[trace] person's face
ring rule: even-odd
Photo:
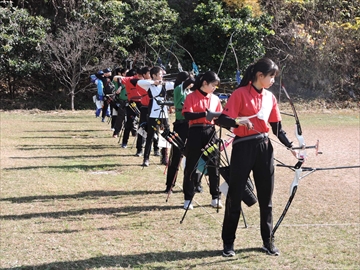
[[[150,72],[149,70],[147,73],[143,75],[144,79],[151,79]]]
[[[112,73],[110,72],[106,72],[108,73],[104,73],[105,78],[106,77],[110,77]]]
[[[163,73],[161,70],[159,73],[158,71],[158,73],[153,75],[153,80],[157,80],[162,81]]]
[[[205,91],[203,92],[210,94],[208,93],[213,93],[216,89],[218,85],[218,82],[216,81],[208,83],[205,80],[201,89],[203,91]]]
[[[265,89],[269,88],[274,84],[275,80],[275,75],[270,75],[264,76],[261,72],[258,77],[258,83],[260,84],[261,88],[265,88]]]

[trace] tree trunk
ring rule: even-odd
[[[75,111],[74,101],[75,99],[75,89],[71,89],[71,110],[74,111]]]

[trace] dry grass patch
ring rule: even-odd
[[[12,112],[1,112],[1,187],[0,212],[1,242],[0,263],[1,269],[115,269],[130,268],[155,269],[359,269],[359,169],[318,171],[301,180],[294,201],[276,234],[277,245],[282,253],[279,257],[268,256],[260,251],[259,215],[257,205],[244,209],[248,228],[244,228],[244,221],[240,220],[235,247],[237,255],[233,260],[221,257],[221,229],[223,210],[218,213],[209,207],[210,197],[204,180],[205,192],[195,196],[195,208],[187,213],[184,222],[179,224],[184,212],[182,208],[183,196],[181,191],[182,177],[181,172],[175,191],[166,203],[164,166],[159,165],[159,158],[151,156],[150,167],[142,169],[142,158],[135,157],[136,148],[122,149],[111,135],[110,126],[93,117],[93,111],[69,112],[16,111]],[[310,146],[319,138],[324,154],[316,157],[310,149],[306,166],[325,167],[360,164],[359,112],[348,110],[322,112],[300,113],[305,139]],[[278,219],[289,196],[289,187],[294,175],[289,169],[277,167],[274,197],[274,222]],[[274,143],[276,157],[286,163],[295,164],[295,160],[286,149]],[[293,119],[284,118],[284,128],[293,139]]]

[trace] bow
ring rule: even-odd
[[[176,44],[188,53],[188,54],[192,60],[192,66],[193,70],[192,70],[195,75],[197,76],[199,73],[198,66],[196,64],[194,59],[188,50],[186,49],[177,42],[175,41]]]
[[[160,49],[158,53],[151,45],[150,45],[146,39],[145,40],[146,44],[155,52],[155,54],[157,61],[156,59],[155,63],[157,62],[161,68],[165,70],[166,69],[162,62],[160,55]]]
[[[293,112],[293,116],[295,119],[295,134],[298,141],[298,147],[293,147],[292,150],[298,149],[297,157],[298,161],[292,168],[295,173],[294,178],[291,184],[290,189],[290,196],[286,205],[279,219],[273,229],[271,233],[270,241],[272,241],[275,233],[285,216],[289,208],[296,193],[299,182],[305,176],[301,176],[302,172],[302,166],[305,160],[306,156],[306,149],[309,147],[306,147],[305,141],[302,135],[302,130],[299,118],[297,114],[296,109],[288,93],[282,84],[281,88],[289,102]],[[318,154],[318,143],[317,141],[316,152]],[[316,147],[311,147],[314,148]]]
[[[219,74],[220,71],[226,55],[227,51],[229,47],[230,46],[234,55],[236,62],[237,67],[236,74],[236,80],[238,85],[239,85],[241,81],[241,76],[240,78],[241,72],[239,67],[239,63],[238,60],[232,40],[233,36],[236,32],[235,30],[231,35],[227,46],[223,56],[223,58],[218,70],[217,74]]]
[[[179,72],[182,72],[183,70],[182,66],[177,56],[172,51],[167,48],[162,44],[163,48],[167,51],[171,53],[176,59],[178,63],[178,68]],[[170,62],[169,64],[169,65],[171,69]]]

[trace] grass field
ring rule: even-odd
[[[44,111],[26,111],[0,112],[1,128],[0,269],[208,269],[360,269],[360,208],[360,169],[352,169],[317,171],[301,180],[294,200],[283,222],[276,233],[276,244],[282,254],[276,258],[261,252],[258,206],[244,207],[247,226],[241,218],[235,243],[236,257],[229,259],[221,256],[222,243],[221,232],[223,209],[218,212],[210,207],[211,196],[203,179],[204,192],[195,196],[194,209],[188,212],[182,225],[180,221],[183,216],[182,171],[179,176],[174,192],[166,203],[164,166],[160,164],[159,157],[151,156],[149,168],[141,168],[142,158],[134,156],[136,149],[131,147],[132,137],[128,149],[122,149],[112,135],[109,125],[94,117],[93,111]],[[319,138],[322,155],[316,156],[310,148],[305,166],[326,167],[360,165],[359,111],[337,110],[322,112],[299,112],[305,140],[308,145],[313,145]],[[274,224],[279,217],[289,197],[289,187],[295,174],[289,169],[276,167],[275,186],[273,201]],[[297,160],[283,147],[273,142],[276,158],[293,166]],[[294,120],[284,115],[283,126],[292,140],[296,141],[293,134]]]

